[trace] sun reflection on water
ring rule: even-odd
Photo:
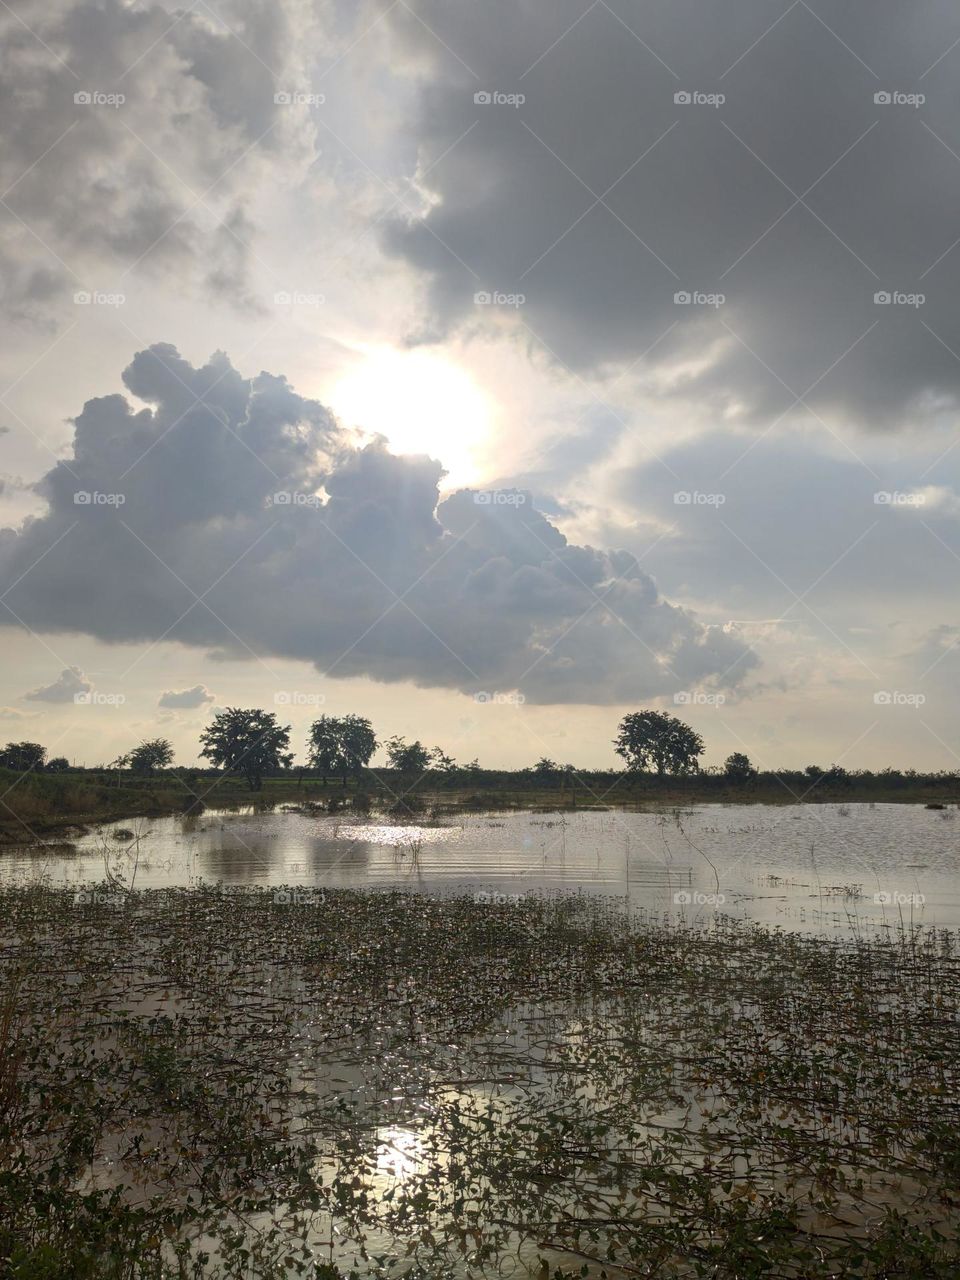
[[[376,1166],[378,1174],[389,1176],[402,1183],[414,1175],[422,1164],[424,1157],[424,1145],[419,1135],[413,1130],[396,1125],[379,1127],[375,1132],[376,1144]]]

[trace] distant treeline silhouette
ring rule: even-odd
[[[142,741],[105,765],[74,768],[62,755],[48,760],[46,748],[35,742],[10,742],[0,753],[0,767],[22,774],[97,773],[131,774],[140,776],[222,774],[243,778],[251,790],[261,790],[265,778],[313,777],[325,785],[332,778],[344,785],[376,780],[379,775],[399,776],[408,787],[420,783],[536,788],[607,787],[623,782],[666,782],[678,790],[768,789],[778,784],[797,797],[814,790],[877,789],[894,791],[925,786],[943,787],[960,779],[956,771],[919,772],[913,769],[849,770],[838,764],[791,769],[760,770],[742,751],[731,754],[721,766],[700,767],[704,744],[700,734],[674,716],[651,709],[630,713],[621,720],[612,746],[625,763],[621,769],[584,769],[544,757],[520,770],[487,769],[474,760],[459,764],[444,749],[394,736],[380,743],[369,719],[356,715],[322,716],[311,724],[306,739],[306,763],[296,766],[290,744],[291,726],[280,725],[275,712],[229,707],[216,713],[200,737],[200,753],[210,765],[173,768],[173,743],[163,738]],[[374,768],[370,762],[381,745],[386,751],[387,765]]]

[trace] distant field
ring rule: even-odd
[[[708,774],[661,779],[649,774],[586,772],[545,779],[528,773],[485,771],[405,778],[390,770],[370,770],[346,784],[298,770],[264,780],[262,790],[251,792],[243,779],[210,772],[174,769],[146,778],[124,771],[72,770],[62,774],[18,774],[0,768],[0,841],[7,843],[32,841],[69,826],[82,826],[131,817],[164,815],[198,807],[315,805],[334,810],[339,807],[394,809],[403,812],[509,807],[581,808],[602,806],[745,802],[781,803],[858,801],[960,804],[960,780],[954,774],[926,775],[893,772],[850,774],[836,780],[828,775],[813,780],[802,773],[761,774],[749,782],[735,783],[722,776]]]

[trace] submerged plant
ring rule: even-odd
[[[330,890],[319,896],[218,888],[106,892],[80,896],[44,886],[0,890],[0,1049],[0,1274],[20,1277],[349,1276],[433,1278],[529,1274],[546,1276],[749,1277],[955,1277],[960,1260],[955,1224],[960,1191],[960,969],[955,935],[926,929],[837,942],[774,932],[724,919],[694,929],[625,914],[619,902],[585,897],[439,898],[396,892]]]

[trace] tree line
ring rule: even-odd
[[[442,747],[427,748],[420,740],[409,742],[397,735],[380,744],[370,720],[359,715],[322,716],[311,724],[306,742],[308,766],[324,778],[339,777],[344,783],[362,773],[381,744],[385,747],[389,768],[405,776],[435,772],[443,774],[480,772],[477,759],[461,767]],[[275,712],[229,707],[215,714],[208,728],[200,736],[200,756],[227,773],[244,776],[252,790],[260,790],[264,777],[291,769],[295,755],[290,747],[291,726],[280,725]],[[654,767],[659,775],[695,771],[704,746],[699,734],[674,717],[653,710],[625,716],[613,746],[632,770]],[[162,738],[145,741],[110,762],[110,768],[148,775],[170,766],[175,755],[171,741]],[[46,751],[39,743],[10,743],[0,755],[0,766],[17,770],[57,772],[70,767],[63,756],[45,763]],[[530,771],[543,777],[575,772],[573,765],[561,766],[544,757]]]
[[[343,784],[360,777],[381,745],[387,750],[387,768],[409,779],[429,773],[468,776],[484,772],[476,759],[462,766],[440,747],[428,748],[419,740],[408,742],[398,735],[379,743],[370,719],[357,715],[323,716],[311,723],[306,742],[307,767],[323,779],[340,778]],[[700,757],[705,749],[701,735],[676,717],[653,709],[629,713],[621,720],[613,745],[629,773],[654,773],[659,778],[682,777],[702,772],[742,785],[758,778],[760,772],[744,752],[732,752],[720,769],[701,770]],[[200,756],[225,773],[246,778],[250,790],[261,790],[264,777],[285,773],[293,767],[294,753],[289,745],[292,726],[279,724],[276,714],[259,709],[228,708],[216,713],[207,729],[200,736]],[[170,740],[158,738],[141,742],[109,763],[108,768],[147,776],[172,766],[175,752]],[[20,772],[62,773],[71,767],[64,756],[47,759],[46,749],[39,743],[18,742],[0,749],[0,767]],[[543,757],[531,767],[517,772],[548,782],[579,774],[577,767]],[[801,772],[779,770],[773,776],[842,782],[850,776],[839,764],[825,770],[812,764]],[[885,771],[890,777],[918,777],[914,772]]]

